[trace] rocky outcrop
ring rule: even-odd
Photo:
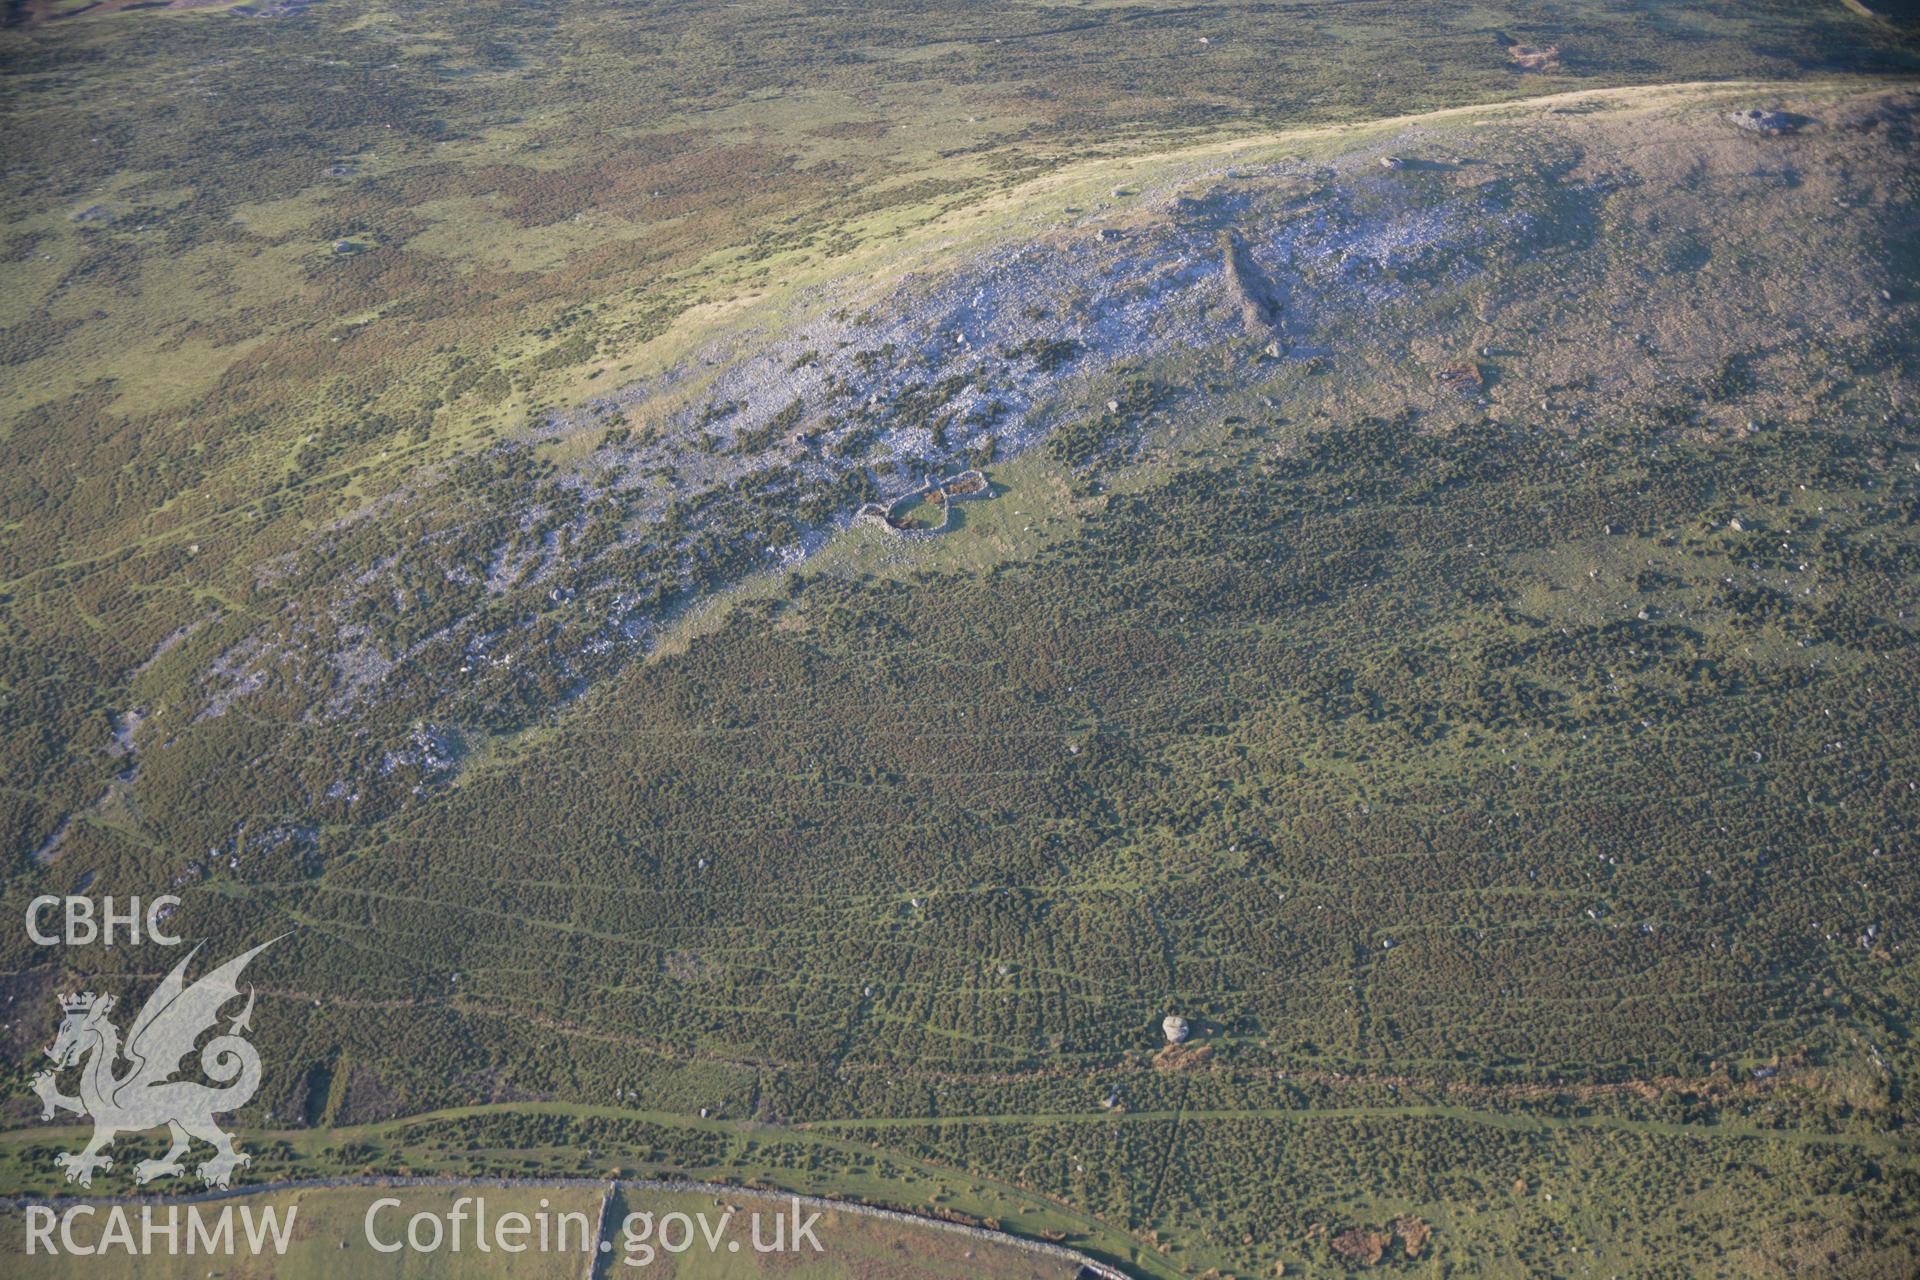
[[[1435,383],[1459,396],[1470,398],[1477,395],[1484,385],[1484,380],[1477,365],[1463,364],[1437,370],[1433,375]]]
[[[1279,308],[1273,300],[1270,287],[1265,277],[1251,259],[1244,245],[1232,231],[1221,232],[1220,240],[1223,263],[1223,277],[1229,300],[1239,308],[1248,337],[1267,339],[1279,320]]]
[[[1511,64],[1515,69],[1523,71],[1545,71],[1561,69],[1560,47],[1556,44],[1538,45],[1510,44],[1507,48]]]
[[[1797,131],[1803,122],[1800,118],[1789,113],[1755,108],[1728,112],[1726,118],[1738,127],[1748,131],[1768,136],[1781,136]]]

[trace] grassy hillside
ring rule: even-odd
[[[1916,721],[1915,120],[1909,37],[1841,6],[1575,5],[1550,29],[1535,6],[928,6],[861,17],[749,6],[423,6],[328,0],[286,17],[104,7],[0,30],[26,150],[5,176],[7,418],[0,533],[8,916],[40,892],[181,893],[183,929],[216,953],[291,930],[254,970],[266,1084],[237,1119],[254,1181],[370,1174],[694,1176],[907,1205],[1062,1241],[1149,1276],[1308,1273],[1910,1275],[1918,1251],[1910,1109]],[[50,1193],[80,1131],[41,1125],[25,1087],[69,985],[142,991],[173,956],[122,948],[51,954],[6,931],[8,1113],[0,1190]],[[848,522],[855,508],[972,464],[993,484],[926,539]],[[1553,44],[1558,67],[1517,70],[1507,46]],[[1792,131],[1762,136],[1727,114],[1783,110]],[[134,1140],[95,1191],[129,1191]]]
[[[1367,118],[1614,83],[1910,70],[1915,48],[1899,31],[1831,4],[1584,5],[1560,33],[1528,7],[1346,2],[1316,6],[924,5],[867,14],[837,6],[404,4],[329,0],[243,19],[227,11],[105,7],[0,29],[13,139],[0,187],[0,359],[7,371],[0,426],[17,459],[0,492],[0,576],[6,598],[8,792],[0,824],[22,857],[98,796],[114,770],[98,753],[137,667],[181,629],[216,613],[233,628],[278,606],[258,567],[458,451],[480,449],[605,384],[670,367],[689,336],[790,274],[855,270],[896,235],[1062,163],[1162,149],[1170,139]],[[1504,41],[1564,43],[1557,69],[1516,71]],[[22,5],[22,19],[68,8]]]

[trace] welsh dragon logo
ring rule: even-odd
[[[214,1122],[213,1115],[235,1111],[253,1097],[261,1080],[261,1062],[256,1048],[240,1034],[249,1029],[255,996],[249,987],[246,1005],[224,1033],[209,1040],[199,1053],[200,1068],[214,1084],[172,1079],[203,1033],[217,1024],[221,1007],[239,996],[237,982],[246,965],[275,938],[231,960],[188,986],[183,976],[198,946],[170,972],[145,1002],[122,1044],[118,1028],[108,1019],[115,998],[90,992],[59,998],[65,1016],[48,1054],[56,1066],[35,1076],[33,1086],[43,1103],[43,1120],[63,1110],[94,1119],[94,1137],[81,1153],[63,1152],[54,1158],[70,1182],[89,1187],[95,1169],[110,1169],[113,1161],[104,1153],[118,1134],[168,1127],[172,1146],[161,1158],[141,1161],[133,1170],[138,1183],[184,1172],[182,1162],[194,1138],[213,1145],[216,1153],[196,1169],[206,1186],[227,1188],[234,1169],[251,1161]],[[79,1065],[79,1097],[59,1092],[57,1073]],[[128,1067],[116,1074],[117,1063],[124,1058]]]

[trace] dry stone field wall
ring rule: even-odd
[[[854,523],[878,527],[900,536],[921,536],[942,533],[951,526],[951,502],[990,496],[990,486],[983,473],[975,468],[961,473],[928,482],[890,502],[863,504],[854,517]],[[940,514],[938,520],[929,525],[912,524],[901,514],[908,506],[921,501],[936,503]]]

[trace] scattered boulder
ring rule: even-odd
[[[1379,158],[1379,163],[1382,168],[1389,170],[1398,170],[1404,168],[1406,162],[1402,157],[1391,155],[1384,155]]]
[[[1169,1044],[1181,1044],[1189,1038],[1191,1031],[1189,1022],[1181,1016],[1169,1015],[1162,1021],[1162,1030]]]

